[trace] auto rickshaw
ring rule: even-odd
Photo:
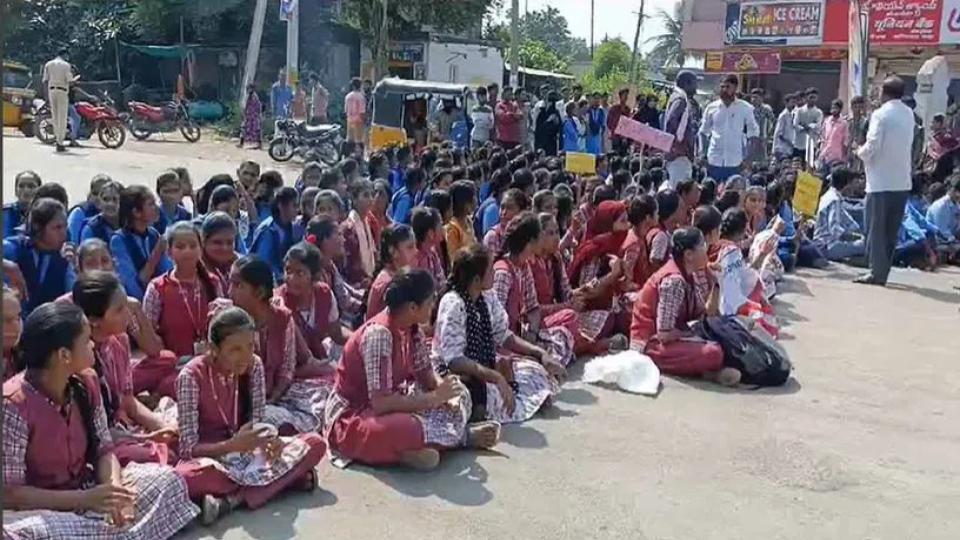
[[[33,110],[33,102],[36,92],[32,87],[33,82],[32,73],[28,67],[19,63],[8,61],[3,61],[3,83],[2,87],[3,107],[3,126],[17,126],[26,137],[33,137],[35,129],[35,124]]]
[[[469,138],[468,103],[472,94],[468,86],[461,84],[387,78],[379,82],[374,90],[372,123],[370,134],[370,145],[372,150],[378,150],[388,146],[412,144],[417,149],[433,142],[432,124],[433,112],[444,102],[453,103],[459,112],[451,130],[450,138],[457,147],[467,147]]]

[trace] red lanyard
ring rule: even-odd
[[[190,321],[194,334],[194,341],[200,340],[203,335],[203,329],[202,324],[205,322],[201,319],[202,303],[202,295],[197,282],[194,298],[197,308],[197,312],[195,316],[183,287],[179,281],[173,281],[176,285]]]
[[[206,365],[211,394],[221,417],[232,437],[238,423],[239,397],[239,383],[234,384],[233,389],[233,422],[231,423],[228,419],[216,390],[216,386],[214,382],[214,371],[208,362]],[[218,378],[223,375],[217,374]]]

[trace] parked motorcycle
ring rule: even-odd
[[[120,148],[125,142],[126,132],[121,119],[115,108],[113,100],[104,91],[99,103],[80,101],[73,104],[81,119],[78,134],[78,139],[89,139],[95,133],[103,146],[110,149]],[[48,103],[40,99],[34,101],[36,112],[36,138],[46,144],[53,144],[55,140],[51,111]],[[66,133],[70,133],[72,126],[72,120],[68,117]]]
[[[274,137],[269,146],[268,153],[272,159],[282,162],[290,160],[294,155],[304,156],[308,151],[315,150],[326,165],[333,165],[339,162],[341,158],[341,148],[343,141],[340,124],[309,125],[305,122],[290,120],[277,120]]]
[[[173,101],[166,103],[162,106],[153,106],[143,102],[135,101],[130,101],[127,105],[130,112],[122,115],[128,128],[133,136],[139,140],[146,140],[152,133],[165,133],[178,130],[188,142],[193,143],[199,141],[201,134],[199,125],[192,120],[188,113],[187,104],[183,101]]]

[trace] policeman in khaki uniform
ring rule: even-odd
[[[69,88],[74,79],[71,65],[66,59],[68,52],[66,48],[61,48],[55,58],[46,63],[43,69],[43,81],[46,85],[56,143],[56,151],[62,153],[65,149],[63,144],[66,134],[69,103]]]

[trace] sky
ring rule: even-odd
[[[632,45],[635,33],[640,0],[595,0],[595,40],[598,44],[605,35],[622,38],[627,44]],[[539,10],[549,5],[557,9],[567,19],[570,30],[573,36],[585,39],[589,46],[590,28],[590,0],[520,0],[520,11],[524,11],[525,7],[531,11]],[[663,33],[664,29],[656,16],[660,8],[671,14],[674,6],[680,0],[645,0],[645,11],[647,15],[640,37],[641,50],[649,50],[653,44],[644,45],[644,39]],[[505,8],[502,16],[506,17],[509,13],[510,0],[505,0]]]

